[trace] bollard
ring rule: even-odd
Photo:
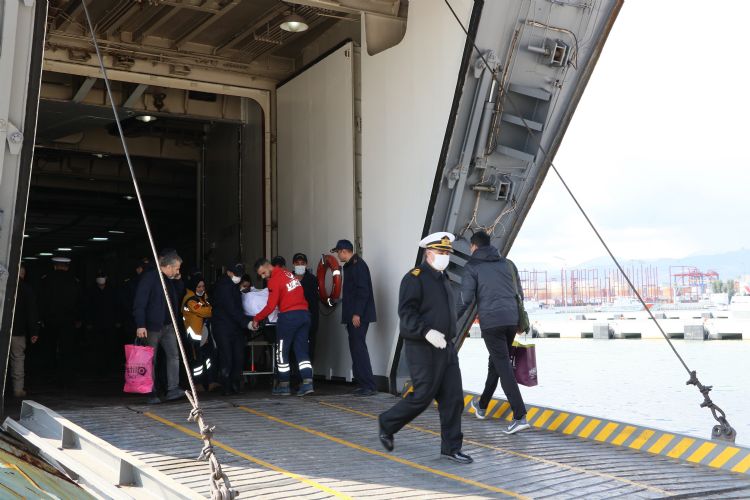
[[[704,324],[685,324],[684,327],[684,336],[685,340],[697,340],[701,341],[706,340],[706,330]]]
[[[607,340],[611,338],[611,332],[608,323],[597,323],[593,325],[593,339],[605,339]]]

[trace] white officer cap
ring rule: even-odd
[[[419,245],[421,248],[452,251],[452,242],[455,241],[455,236],[448,232],[437,232],[427,236],[420,241]]]

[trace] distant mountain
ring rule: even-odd
[[[743,249],[717,254],[688,256],[684,258],[674,259],[663,258],[659,259],[652,259],[624,260],[619,263],[625,268],[635,268],[639,269],[641,265],[646,266],[654,266],[658,269],[659,281],[664,282],[668,281],[670,266],[688,266],[695,267],[704,272],[711,270],[718,272],[720,280],[735,279],[745,275],[750,275],[750,249]],[[573,268],[578,269],[608,269],[615,268],[614,264],[608,256],[604,256],[581,263]],[[526,269],[548,270],[554,272],[559,272],[561,268],[555,268],[548,265],[535,265],[531,263],[518,262],[519,268]]]

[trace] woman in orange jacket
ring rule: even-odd
[[[208,299],[205,282],[201,274],[197,273],[190,276],[187,281],[186,292],[182,302],[182,313],[189,347],[189,352],[192,356],[191,368],[193,377],[197,384],[202,384],[207,391],[216,387],[215,380],[216,365],[214,353],[215,349],[214,341],[210,334],[210,319],[212,315],[212,307]]]

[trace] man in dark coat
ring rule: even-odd
[[[377,322],[373,290],[369,268],[363,259],[353,251],[353,244],[348,240],[339,240],[330,253],[337,253],[339,260],[344,263],[343,270],[344,275],[342,297],[342,322],[347,328],[350,352],[352,359],[354,377],[359,387],[354,393],[357,396],[370,396],[376,394],[376,387],[374,379],[366,341],[366,336],[370,323]]]
[[[448,266],[454,237],[451,233],[439,232],[428,236],[420,242],[420,246],[426,249],[424,262],[404,276],[400,286],[398,311],[400,322],[400,332],[410,373],[413,390],[390,409],[379,416],[379,438],[385,449],[392,452],[394,445],[394,434],[423,412],[435,399],[438,404],[441,426],[441,457],[463,464],[473,463],[473,459],[462,452],[461,418],[464,407],[461,374],[455,344],[457,332],[456,310],[453,289],[444,271]]]
[[[465,312],[476,300],[478,304],[478,312],[482,335],[489,353],[488,372],[484,390],[478,403],[472,400],[471,404],[478,419],[486,419],[486,409],[497,387],[499,377],[503,391],[513,410],[513,421],[503,430],[507,435],[530,428],[525,418],[526,408],[514,375],[510,359],[510,351],[515,336],[519,329],[518,301],[523,299],[523,293],[515,263],[501,256],[496,248],[490,245],[490,237],[486,232],[480,231],[472,235],[471,240],[472,257],[465,267],[465,273],[462,282],[458,312],[458,317],[462,316]]]
[[[89,338],[87,345],[88,351],[92,354],[90,358],[92,364],[100,376],[107,371],[117,367],[117,357],[119,350],[114,350],[118,347],[118,339],[116,339],[116,324],[118,323],[117,298],[112,286],[108,283],[107,276],[100,270],[95,279],[95,285],[88,290],[85,301],[84,316]]]
[[[179,377],[180,361],[176,334],[158,273],[162,273],[171,305],[177,320],[181,322],[181,300],[184,293],[184,284],[180,278],[181,258],[174,249],[164,249],[159,256],[159,269],[151,269],[142,274],[136,290],[133,312],[137,330],[136,334],[138,338],[145,339],[148,345],[154,348],[154,374],[156,373],[157,359],[160,354],[159,347],[163,348],[166,364],[167,391],[165,397],[168,402],[185,396],[179,387]],[[154,404],[161,402],[155,386],[154,391],[148,402]]]
[[[219,359],[219,376],[224,395],[239,393],[243,365],[245,358],[245,334],[251,323],[251,317],[244,313],[239,285],[246,270],[242,264],[227,265],[225,273],[216,283],[213,295],[212,333],[217,344]]]
[[[39,333],[39,317],[35,295],[30,285],[25,281],[26,271],[25,264],[21,264],[19,271],[19,278],[14,315],[10,352],[10,373],[13,379],[13,393],[15,398],[22,398],[26,396],[24,387],[25,377],[25,353],[29,343],[36,343]]]
[[[70,270],[71,259],[66,257],[52,257],[53,271],[42,277],[40,295],[40,311],[44,327],[42,340],[45,345],[53,375],[58,384],[71,386],[76,384],[78,375],[80,332],[82,321],[81,294],[80,283]]]
[[[316,340],[319,322],[319,306],[320,300],[319,287],[317,277],[307,268],[308,260],[306,255],[302,253],[298,253],[293,256],[294,273],[296,278],[301,282],[311,317],[311,322],[309,334],[309,357],[314,366],[314,355],[316,344]]]

